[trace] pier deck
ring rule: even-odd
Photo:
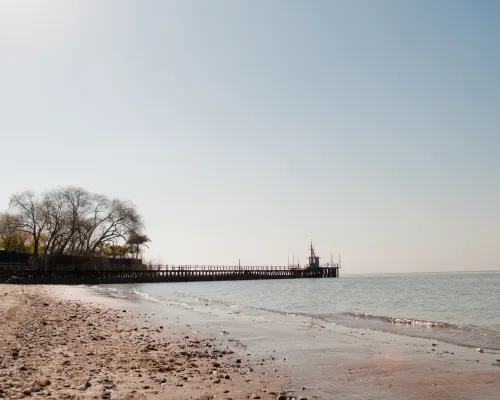
[[[94,268],[87,266],[56,266],[52,265],[35,267],[24,265],[0,265],[0,282],[6,282],[24,284],[86,284],[119,283],[175,282],[203,281],[242,280],[273,279],[322,278],[335,278],[339,276],[339,266],[327,266],[315,268],[295,268],[284,266],[225,266],[191,265],[176,266],[162,265],[145,267],[117,266],[102,268]]]

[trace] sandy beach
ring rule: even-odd
[[[235,355],[228,340],[197,336],[174,327],[144,323],[137,316],[125,309],[120,310],[80,301],[64,299],[57,295],[58,291],[48,287],[34,286],[0,285],[0,398],[13,399],[32,397],[47,397],[64,399],[277,399],[287,386],[285,379],[273,377],[270,367],[250,365],[246,358]]]
[[[60,399],[277,399],[281,398],[310,399],[461,399],[497,399],[500,388],[500,353],[488,350],[481,354],[474,349],[422,338],[416,338],[369,330],[349,328],[310,319],[289,320],[283,314],[276,319],[265,318],[203,307],[195,310],[152,302],[146,299],[142,302],[98,294],[95,288],[60,286],[34,286],[0,285],[0,398],[48,397]]]

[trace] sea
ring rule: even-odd
[[[345,275],[338,279],[309,279],[159,283],[124,285],[105,285],[98,288],[123,299],[136,297],[155,303],[195,310],[209,314],[213,312],[270,319],[274,316],[284,316],[310,319],[363,329],[385,331],[401,335],[429,338],[463,346],[500,350],[500,272],[461,272],[452,273],[385,274],[373,275]]]
[[[500,272],[461,272],[457,273],[429,273],[362,275],[342,275],[337,279],[298,279],[101,285],[83,289],[103,299],[120,301],[147,321],[177,325],[185,330],[242,344],[242,356],[252,355],[254,362],[272,361],[277,371],[290,379],[290,386],[299,392],[320,399],[483,399],[497,399],[500,388]]]

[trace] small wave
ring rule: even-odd
[[[323,316],[315,314],[297,312],[278,310],[267,308],[247,306],[228,302],[220,300],[215,299],[211,299],[200,297],[196,297],[196,301],[206,304],[221,305],[228,308],[245,310],[256,311],[279,315],[300,317],[309,318],[325,321],[328,320]]]
[[[129,293],[140,296],[141,297],[149,301],[156,302],[160,303],[160,300],[146,293],[138,291],[134,287]]]
[[[454,326],[446,322],[430,321],[397,317],[385,316],[380,316],[362,313],[356,312],[349,312],[347,314],[357,318],[374,319],[384,321],[389,323],[407,325],[428,327],[435,328],[448,328]]]
[[[470,348],[482,347],[485,349],[496,351],[500,350],[498,346],[500,342],[500,332],[489,328],[470,325],[453,324],[448,322],[432,321],[416,319],[396,317],[375,315],[357,312],[346,312],[340,314],[349,317],[350,323],[344,317],[339,321],[334,321],[341,325],[350,327],[353,324],[351,318],[367,321],[358,326],[362,329],[375,330],[386,332],[390,332],[399,335],[437,340],[447,343]],[[415,329],[395,329],[396,325],[417,328]],[[368,321],[380,321],[384,324],[373,324]],[[431,328],[429,329],[417,329],[419,328]],[[332,321],[335,316],[331,315]]]
[[[153,302],[172,306],[181,307],[187,309],[191,309],[193,308],[189,305],[185,303],[169,301],[168,300],[160,299],[154,296],[147,293],[141,292],[134,288],[128,293],[133,294],[139,296],[145,299],[145,300]]]

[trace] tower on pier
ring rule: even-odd
[[[311,240],[310,252],[309,261],[309,268],[315,269],[320,267],[320,257],[317,257],[315,254],[314,248]]]

